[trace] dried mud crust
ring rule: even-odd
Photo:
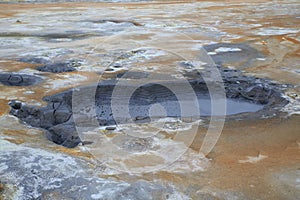
[[[47,96],[42,99],[49,104],[44,107],[30,106],[18,101],[10,101],[11,110],[10,114],[14,115],[24,122],[34,127],[45,129],[47,138],[55,143],[69,148],[76,147],[81,141],[77,133],[73,116],[72,104],[73,90],[69,90],[52,96]],[[280,111],[278,110],[289,102],[281,96],[287,86],[276,84],[268,80],[258,78],[250,76],[244,76],[240,71],[227,69],[219,67],[224,83],[227,98],[259,104],[264,106],[261,110],[251,113],[244,113],[228,116],[228,119],[247,119],[272,116]],[[84,101],[77,101],[76,107],[82,108],[81,119],[76,119],[76,123],[80,123],[83,126],[89,127],[92,119],[96,121],[100,126],[116,125],[116,123],[113,117],[111,106],[111,101],[112,93],[119,79],[113,79],[100,82],[95,86],[87,86],[76,89]],[[176,96],[159,84],[159,80],[157,83],[143,85],[137,89],[131,98],[132,106],[134,111],[131,116],[136,121],[147,121],[147,117],[140,117],[139,109],[134,109],[137,106],[152,105],[158,103],[162,103],[176,100]],[[200,74],[186,74],[187,79],[197,95],[209,94],[206,84]],[[89,113],[89,109],[85,103],[87,97],[94,87],[95,93],[91,101],[95,101],[96,109],[96,117]],[[179,80],[168,84],[177,84],[180,89],[181,81]],[[176,104],[167,109],[173,110],[176,109]],[[125,85],[122,87],[134,87],[134,85]],[[169,116],[172,117],[182,117],[180,116]],[[215,84],[217,89],[219,84]]]
[[[43,72],[60,73],[68,72],[72,72],[77,70],[76,68],[81,66],[81,60],[75,60],[77,59],[72,60],[68,60],[64,62],[53,62],[44,58],[38,57],[27,57],[19,59],[19,61],[27,63],[35,64],[39,65],[36,68],[36,70]]]
[[[7,86],[28,86],[37,84],[41,82],[42,80],[42,78],[38,77],[38,76],[22,74],[14,73],[0,73],[0,83]]]
[[[217,44],[213,44],[204,46],[204,48],[208,53],[214,61],[216,64],[223,65],[237,65],[243,68],[245,68],[251,64],[254,61],[258,59],[264,59],[266,55],[264,55],[256,49],[252,47],[247,43],[215,43]]]
[[[37,70],[40,71],[45,72],[58,73],[69,72],[76,71],[76,68],[71,65],[72,64],[66,63],[56,63],[52,64],[48,64],[41,66],[36,67]]]
[[[153,183],[141,180],[128,182],[118,180],[111,178],[100,178],[97,173],[89,166],[89,162],[79,158],[68,156],[64,154],[27,147],[15,145],[3,140],[1,146],[0,156],[2,169],[0,175],[0,199],[12,199],[11,197],[16,196],[13,199],[27,200],[28,199],[114,199],[118,200],[125,199],[161,199],[161,197],[178,193],[176,189],[167,184]],[[76,187],[76,192],[73,191]]]

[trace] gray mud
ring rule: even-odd
[[[58,73],[69,72],[76,71],[76,68],[74,67],[69,63],[54,63],[52,64],[48,64],[41,66],[36,67],[37,70],[40,71],[45,72]]]
[[[0,83],[7,86],[28,86],[37,84],[41,82],[42,80],[43,79],[37,76],[24,74],[12,73],[0,73]]]
[[[284,85],[279,85],[270,81],[250,76],[245,76],[239,71],[218,67],[224,82],[227,99],[227,119],[247,119],[272,116],[277,113],[278,109],[289,103],[286,99],[282,97],[283,90],[288,86]],[[207,84],[203,79],[201,74],[185,74],[197,97],[200,110],[200,116],[181,116],[180,103],[174,93],[166,87],[169,84],[176,87],[178,91],[185,92],[185,86],[183,82],[179,80],[167,82],[163,82],[159,80],[153,83],[143,85],[137,88],[130,98],[129,105],[130,116],[132,121],[141,123],[150,121],[149,113],[152,106],[158,104],[164,108],[166,115],[157,117],[192,118],[190,119],[208,118],[211,114],[211,102]],[[43,101],[47,101],[48,105],[43,107],[30,106],[18,101],[10,101],[11,111],[9,112],[31,126],[46,129],[46,134],[48,139],[60,145],[71,148],[77,146],[81,141],[76,130],[73,113],[72,104],[74,90],[70,90],[51,96],[44,97]],[[89,127],[92,119],[96,119],[100,126],[108,126],[117,124],[111,109],[112,95],[115,87],[118,83],[119,79],[113,79],[100,82],[95,86],[87,86],[76,89],[76,109],[81,108],[80,119],[76,119],[76,123]],[[92,101],[96,107],[96,115],[91,114],[89,105],[87,101]],[[118,86],[125,90],[131,87],[136,87],[133,82],[128,82],[131,84]],[[218,83],[213,83],[216,90],[221,87]],[[185,94],[187,102],[192,94]],[[125,98],[122,96],[116,96],[120,99]],[[126,118],[120,121],[126,122]],[[90,95],[93,99],[88,99]],[[94,91],[93,95],[89,94]]]

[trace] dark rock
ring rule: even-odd
[[[118,24],[121,23],[127,23],[131,24],[135,26],[143,26],[143,25],[137,22],[133,21],[120,20],[114,19],[105,19],[101,20],[97,20],[93,21],[90,22],[97,23],[104,23],[109,22]]]
[[[13,109],[18,110],[20,110],[22,105],[22,103],[20,102],[14,102],[10,105]]]
[[[146,116],[136,116],[134,119],[134,121],[140,121],[145,120],[150,118]]]
[[[65,62],[61,63],[48,63],[50,62],[41,58],[32,58],[30,59],[23,59],[23,62],[39,63],[44,64],[44,65],[36,67],[37,70],[45,72],[59,73],[76,71],[76,67],[77,67],[81,66],[81,62],[83,61],[77,60],[69,60]]]
[[[34,127],[41,127],[41,112],[42,108],[39,108],[31,106],[26,105],[21,103],[22,102],[16,101],[15,100],[8,103],[13,109],[9,113],[15,116],[16,116],[26,123]]]
[[[94,143],[91,141],[82,141],[82,143],[81,141],[82,145],[89,145]]]
[[[69,64],[71,63],[54,63],[52,64],[48,64],[41,66],[36,67],[37,70],[44,72],[61,73],[65,72],[69,72],[76,71],[76,67],[75,69],[74,67]]]
[[[107,129],[105,130],[115,130],[116,128],[117,127],[109,126],[105,128]]]
[[[16,116],[26,123],[34,127],[38,127],[47,130],[46,133],[47,138],[57,144],[63,145],[63,146],[71,148],[76,146],[81,142],[76,131],[75,126],[72,122],[71,115],[72,117],[72,112],[69,106],[62,105],[57,103],[52,103],[45,107],[40,108],[32,106],[25,105],[18,101],[11,101],[9,104],[12,109],[9,114]],[[53,105],[56,105],[55,110],[53,106]]]
[[[115,70],[111,68],[107,68],[107,69],[104,70],[108,72],[114,71]]]
[[[42,80],[42,78],[38,77],[38,76],[22,74],[12,73],[0,73],[0,83],[1,83],[8,86],[28,86],[37,84],[41,82]]]
[[[55,143],[69,148],[73,148],[77,146],[81,141],[79,138],[74,124],[59,124],[48,129],[47,136],[47,138],[51,141],[55,142]]]

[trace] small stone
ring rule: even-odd
[[[114,69],[110,68],[105,69],[106,72],[110,72],[115,70]]]
[[[115,130],[116,128],[117,127],[109,126],[104,129],[109,130]]]
[[[17,101],[11,101],[9,104],[12,108],[17,110],[21,109],[22,103]]]
[[[134,120],[136,121],[140,120],[144,120],[148,118],[148,117],[141,116],[137,116],[137,118],[136,116]]]
[[[83,146],[93,144],[93,142],[91,141],[82,141],[81,143]]]

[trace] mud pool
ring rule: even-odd
[[[279,1],[258,0],[254,1],[229,1],[225,3],[217,1],[110,1],[77,3],[69,2],[58,3],[41,1],[33,4],[29,0],[24,4],[16,4],[12,1],[0,4],[0,192],[0,199],[208,199],[296,199],[300,194],[300,133],[300,65],[300,4],[297,0]]]

